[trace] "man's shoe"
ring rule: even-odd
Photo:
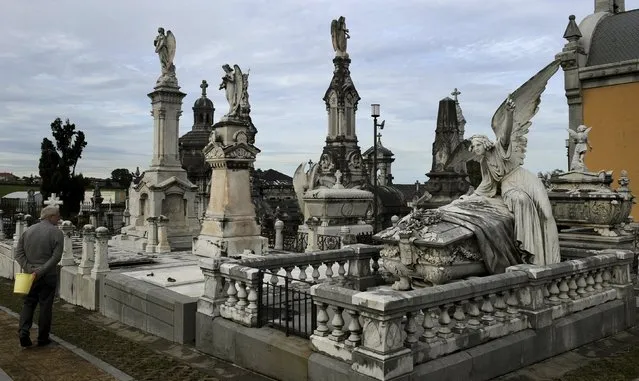
[[[32,346],[33,344],[29,336],[21,336],[19,337],[20,343],[20,345],[25,348],[28,347]]]
[[[42,340],[38,340],[38,347],[42,347],[50,344],[53,342],[49,338]]]

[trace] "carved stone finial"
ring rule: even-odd
[[[563,36],[566,39],[570,42],[575,42],[579,40],[582,36],[582,35],[576,22],[575,21],[575,16],[570,14],[569,18],[569,22]]]

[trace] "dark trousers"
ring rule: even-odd
[[[20,315],[20,320],[18,334],[22,337],[28,337],[33,322],[33,318],[36,307],[39,303],[40,309],[38,328],[38,341],[44,341],[48,339],[51,327],[53,307],[57,282],[57,273],[49,273],[35,280],[29,293],[25,296],[24,301],[23,308]]]

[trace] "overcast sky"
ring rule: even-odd
[[[505,96],[550,62],[566,41],[562,37],[570,14],[575,14],[578,22],[593,11],[593,0],[348,0],[142,1],[1,0],[3,17],[0,36],[0,170],[22,175],[37,174],[41,139],[51,136],[49,124],[57,117],[68,118],[86,133],[88,143],[77,169],[86,175],[107,177],[114,168],[146,169],[150,163],[152,148],[152,120],[148,95],[161,71],[152,43],[159,25],[171,30],[177,38],[176,68],[181,90],[189,95],[184,99],[180,136],[192,128],[192,104],[199,96],[201,79],[209,81],[209,96],[216,105],[215,121],[229,110],[223,92],[217,90],[225,63],[240,65],[244,71],[250,69],[250,96],[253,120],[258,130],[256,144],[262,151],[255,166],[265,169],[272,168],[291,175],[300,162],[319,159],[326,134],[327,119],[323,97],[331,78],[333,52],[330,35],[330,20],[344,15],[351,35],[348,45],[353,80],[361,98],[357,120],[357,132],[362,152],[372,144],[371,103],[381,103],[382,119],[387,120],[381,141],[396,154],[393,169],[396,184],[427,180],[438,102],[456,87],[461,91],[460,102],[467,120],[466,134],[490,133],[490,118]],[[561,69],[549,84],[529,135],[529,150],[525,166],[536,172],[566,167],[565,139],[568,116],[563,87],[563,74]],[[639,0],[627,0],[626,9],[639,7]]]

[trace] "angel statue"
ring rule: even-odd
[[[248,78],[246,78],[246,82],[238,65],[234,65],[233,69],[226,63],[223,67],[225,74],[222,78],[222,82],[219,87],[220,90],[225,89],[226,98],[229,104],[229,111],[224,117],[238,117],[240,114],[240,109],[242,98],[245,92],[244,83],[248,84]]]
[[[588,127],[584,125],[579,125],[576,132],[570,129],[568,129],[569,134],[575,143],[575,147],[573,157],[571,161],[570,171],[586,172],[587,170],[584,160],[585,155],[588,150],[592,150],[592,146],[590,146],[588,139],[588,135],[592,127]]]
[[[508,97],[499,107],[492,118],[492,128],[496,136],[495,142],[483,135],[476,135],[464,141],[458,146],[447,164],[447,168],[472,159],[480,161],[482,181],[470,196],[462,196],[452,203],[460,206],[469,201],[476,203],[485,203],[489,200],[500,198],[514,218],[514,236],[517,248],[534,257],[532,263],[540,265],[560,262],[558,232],[547,193],[543,183],[534,173],[522,168],[527,146],[527,137],[532,117],[537,113],[541,95],[548,81],[558,71],[559,61],[554,61],[539,72]]]
[[[175,37],[170,30],[165,33],[164,28],[160,27],[158,30],[158,34],[154,41],[155,51],[159,56],[161,67],[161,75],[157,82],[161,82],[167,79],[167,77],[175,77],[175,66],[173,62],[176,50],[176,42]]]
[[[345,17],[341,16],[337,20],[333,20],[331,24],[331,34],[333,47],[336,53],[336,57],[348,57],[347,48],[347,39],[350,39],[349,31],[346,27],[345,21]]]

